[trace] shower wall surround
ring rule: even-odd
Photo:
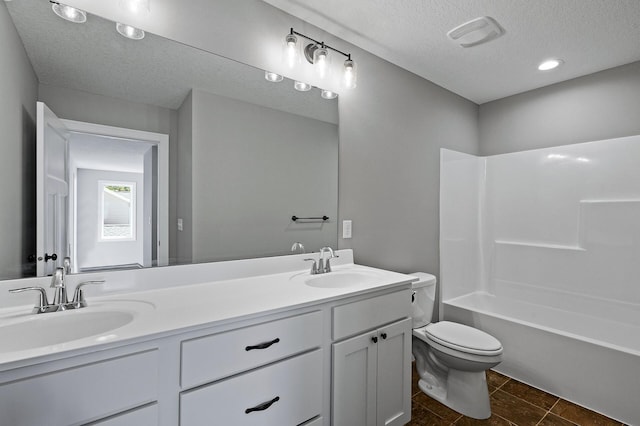
[[[632,279],[640,272],[640,170],[640,136],[629,137],[521,152],[481,158],[443,150],[442,213],[442,227],[444,300],[472,291],[468,283],[479,281],[472,276],[480,276],[479,290],[529,301],[544,289],[545,295],[538,303],[550,303],[548,294],[571,293],[582,299],[599,299],[627,304],[640,304],[640,294]],[[474,268],[472,275],[461,276],[457,265],[463,259]],[[604,317],[610,313],[601,311],[591,314]]]

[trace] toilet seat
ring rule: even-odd
[[[496,338],[480,330],[462,324],[445,321],[429,324],[423,328],[424,332],[424,337],[442,346],[453,350],[475,355],[486,356],[491,356],[500,355],[503,351],[501,344]]]

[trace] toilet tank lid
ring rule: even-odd
[[[415,277],[419,280],[412,283],[412,288],[415,289],[427,286],[431,286],[436,284],[436,278],[434,275],[422,272],[415,272],[415,273],[408,274]]]

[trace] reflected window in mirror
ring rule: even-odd
[[[100,217],[100,225],[101,233],[100,237],[101,241],[128,241],[135,240],[136,214],[135,197],[136,187],[135,182],[111,182],[99,181]]]

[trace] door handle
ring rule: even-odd
[[[58,256],[57,255],[56,253],[49,255],[46,253],[45,252],[44,261],[47,262],[50,260],[56,261]]]

